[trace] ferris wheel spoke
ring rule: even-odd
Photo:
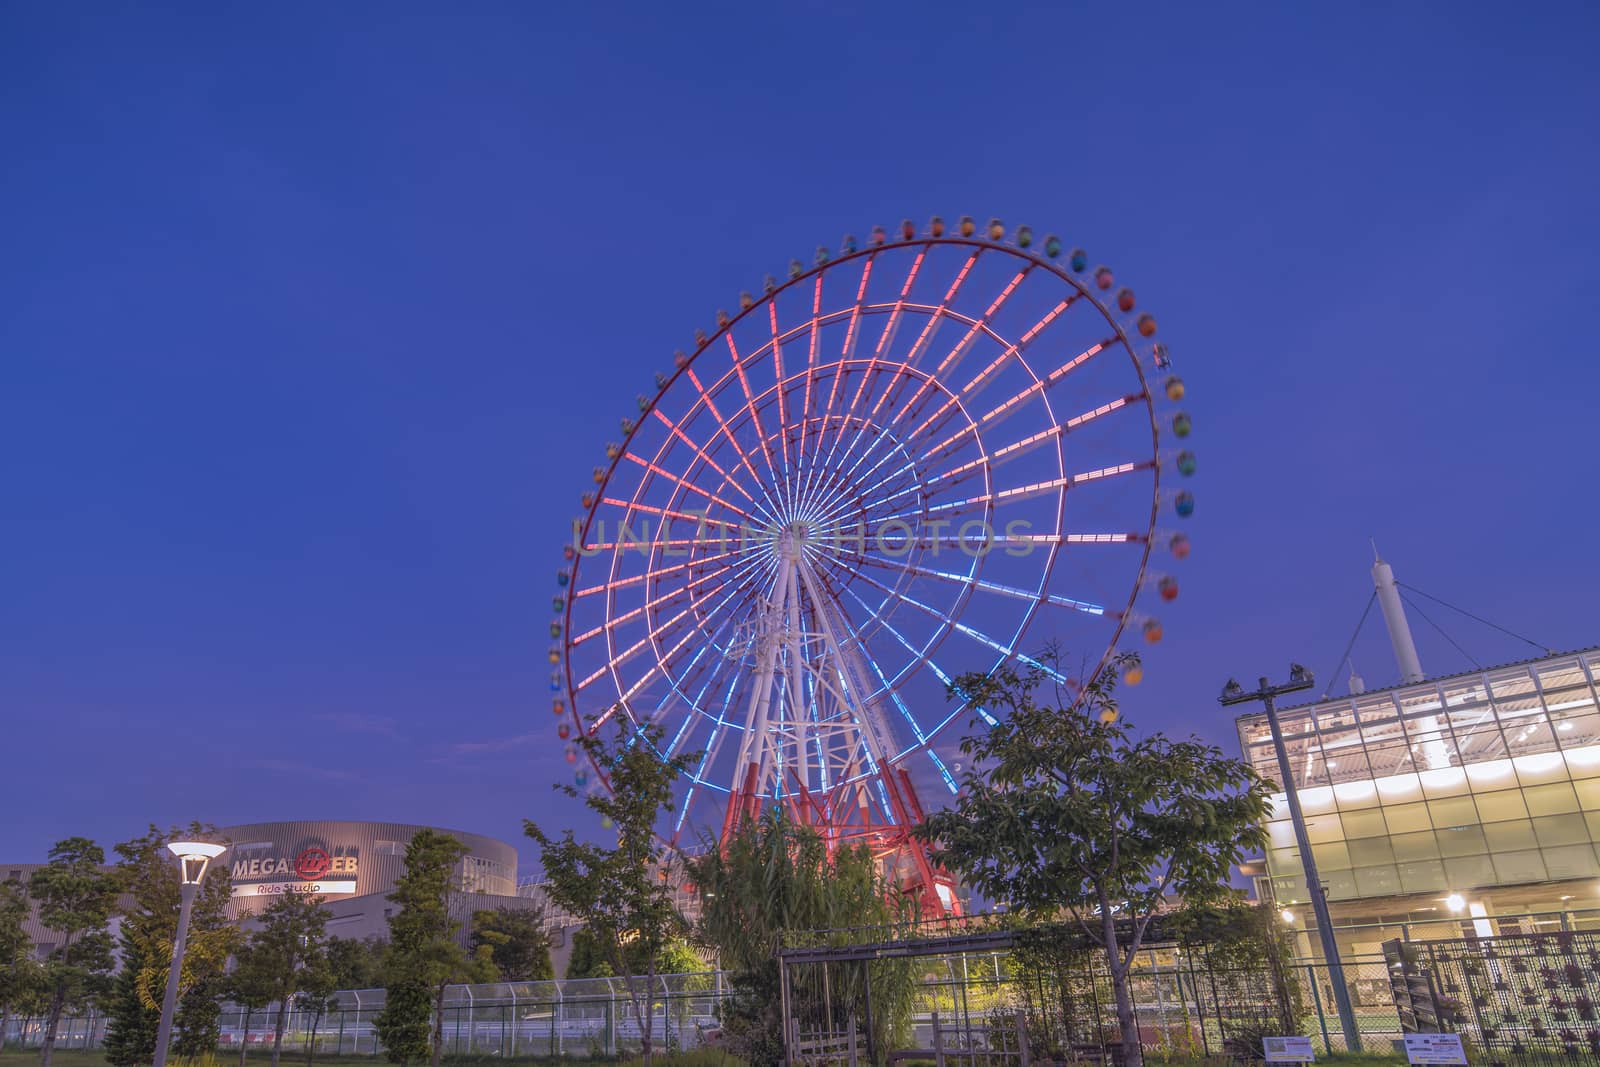
[[[847,325],[840,360],[836,365],[823,412],[823,423],[816,453],[821,455],[821,444],[828,436],[828,431],[840,388],[845,382],[858,340],[863,308],[877,252],[871,252],[864,260],[855,298]],[[831,469],[831,461],[839,440],[844,435],[845,423],[841,421],[838,432],[833,435],[833,440],[828,450],[828,458],[818,465],[824,470]]]
[[[1014,343],[1010,345],[964,386],[951,394],[947,400],[919,426],[908,435],[908,439],[918,439],[951,410],[961,404],[964,398],[976,395],[995,374],[1026,350],[1037,336],[1071,306],[1076,297],[1069,297],[1059,302],[1055,307],[1030,328]],[[1043,388],[1044,382],[1037,381],[1027,392]],[[1033,370],[1024,365],[1031,375]]]
[[[686,375],[700,395],[701,400],[716,422],[722,434],[732,448],[739,461],[749,473],[757,489],[761,493],[768,506],[769,514],[777,514],[779,510],[773,504],[764,487],[764,483],[717,407],[714,399],[701,383],[691,364],[685,368]]]
[[[864,572],[859,572],[857,577],[894,598],[898,602],[905,603],[917,608],[958,632],[1009,658],[1017,658],[1030,666],[1042,670],[1057,681],[1064,681],[1064,676],[1029,656],[973,627],[951,617],[946,613],[913,597],[902,591],[893,590],[873,579]]]
[[[957,480],[972,470],[981,466],[993,468],[1019,458],[1041,445],[1055,440],[1091,422],[1131,406],[1144,399],[1143,394],[1133,394],[1115,400],[995,450],[985,457],[970,461],[942,474],[928,478],[929,488],[942,482]]]
[[[776,403],[779,419],[779,436],[785,479],[790,472],[789,441],[789,422],[782,348],[776,310],[776,295],[768,300],[769,321],[771,336],[770,346],[773,355],[775,379]]]
[[[927,649],[918,649],[897,629],[887,621],[880,620],[879,624],[893,636],[913,657],[913,665],[925,663],[947,689],[962,697],[962,704],[955,709],[945,721],[950,721],[971,700],[955,686],[954,677],[940,666]],[[990,727],[997,726],[999,722],[980,705],[972,705]],[[848,588],[844,591],[867,611],[872,610],[854,590]],[[930,648],[934,642],[930,640]]]
[[[812,394],[819,353],[819,321],[821,317],[821,307],[823,276],[820,271],[815,278],[813,292],[812,315],[809,324],[809,336],[808,355],[803,387],[802,412],[799,427],[799,438],[797,450],[797,467],[801,463],[805,454],[812,410]]]
[[[691,595],[697,586],[709,581],[717,575],[709,574],[692,580],[683,585],[676,586],[660,596],[646,601],[633,609],[611,618],[606,622],[572,637],[571,644],[575,647],[581,646],[600,634],[612,631],[645,613],[653,610],[680,596]],[[693,561],[658,572],[647,572],[624,582],[608,583],[613,588],[646,581],[652,577],[661,577],[697,565],[701,561]],[[606,587],[595,587],[590,593]],[[725,552],[723,556],[735,554]]]
[[[774,484],[781,482],[765,431],[762,426],[742,360],[730,330],[724,334],[745,399],[746,407],[757,435],[758,441]]]
[[[625,452],[624,456],[636,464],[644,468],[654,475],[669,481],[686,491],[695,493],[710,502],[718,505],[738,515],[747,521],[751,520],[750,513],[723,499],[714,492],[667,470],[651,460],[644,459],[631,452]]]
[[[904,409],[908,416],[918,411],[923,398],[935,380],[943,381],[964,358],[979,335],[1031,271],[1034,265],[1030,262],[1022,267],[991,303],[979,319],[971,323],[967,331],[910,398],[904,403]]]
[[[911,368],[915,366],[947,314],[950,306],[957,296],[982,252],[982,248],[976,248],[969,255],[936,308],[932,310],[921,332],[909,351],[904,361],[906,367]],[[872,416],[875,420],[878,413],[896,391],[892,388],[880,396],[872,411]]]
[[[1116,612],[1109,611],[1105,606],[1040,590],[1030,590],[954,572],[948,572],[868,555],[855,557],[866,563],[897,571],[905,571],[945,582],[966,586],[972,589],[1031,603],[1045,603],[1097,617],[1116,616]]]
[[[999,491],[981,494],[932,506],[921,513],[925,519],[936,514],[964,514],[975,506],[1010,503],[1047,493],[1065,490],[1122,475],[1156,468],[1154,460],[1124,463]],[[886,521],[911,519],[920,512],[902,512],[885,518]]]
[[[671,434],[679,439],[693,451],[702,462],[717,472],[725,484],[730,486],[755,507],[760,508],[761,504],[725,469],[711,458],[704,449],[684,432],[681,427],[661,411],[658,406],[652,409],[652,414],[666,426]]]
[[[866,371],[859,384],[847,410],[847,418],[853,418],[863,398],[867,393],[875,377],[878,364],[884,360],[884,354],[897,332],[911,292],[928,252],[925,247],[918,250],[878,340]],[[851,442],[850,451],[854,450],[868,421],[862,420]]]
[[[1020,410],[1022,405],[1028,400],[1045,395],[1045,391],[1065,376],[1113,343],[1115,337],[1097,343],[1011,397],[997,405],[945,440],[933,446],[924,454],[924,458],[951,446],[970,433],[987,429]],[[1146,394],[1132,394],[1132,398],[1140,398]],[[920,436],[921,427],[913,437]]]

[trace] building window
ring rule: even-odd
[[[407,848],[407,843],[390,840],[379,839],[375,843],[374,854],[386,856],[404,856]]]

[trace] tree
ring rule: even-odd
[[[107,1058],[118,1067],[150,1062],[154,1053],[162,999],[169,974],[181,900],[181,885],[167,843],[177,840],[215,837],[214,827],[193,823],[163,831],[152,825],[143,836],[117,845],[116,881],[126,901],[118,939],[120,964],[108,1005]],[[229,958],[238,942],[238,933],[225,912],[231,896],[231,880],[225,864],[212,866],[194,901],[180,980],[180,996],[174,1021],[174,1050],[187,1057],[214,1049],[218,1039],[219,997]]]
[[[251,1017],[257,1011],[264,1010],[272,1001],[271,981],[249,941],[245,941],[237,950],[233,968],[225,978],[222,994],[242,1009],[239,1067],[246,1067]]]
[[[1142,1067],[1138,1028],[1129,988],[1129,971],[1152,918],[1173,893],[1192,905],[1219,898],[1233,864],[1264,846],[1269,787],[1249,765],[1195,739],[1175,742],[1158,732],[1141,738],[1116,717],[1115,687],[1121,669],[1138,661],[1126,655],[1111,663],[1073,699],[1038,699],[1048,675],[1038,666],[1021,675],[1011,668],[959,678],[953,688],[977,706],[1006,711],[1002,721],[963,740],[961,750],[971,758],[955,808],[932,815],[916,832],[935,845],[938,861],[959,872],[973,888],[1031,918],[1050,919],[1065,913],[1107,959],[1127,1066]]]
[[[340,1003],[334,994],[341,988],[338,973],[333,966],[329,951],[331,942],[316,962],[304,972],[300,983],[301,987],[295,998],[296,1006],[311,1017],[311,1022],[305,1046],[306,1067],[313,1065],[317,1036],[323,1016],[329,1011],[337,1009]]]
[[[50,850],[48,863],[34,872],[29,882],[29,895],[38,903],[40,924],[60,935],[61,941],[53,946],[43,964],[48,997],[40,1063],[42,1067],[50,1067],[59,1023],[65,1010],[79,1007],[105,990],[113,965],[110,935],[106,928],[116,909],[118,892],[117,879],[103,868],[106,854],[95,842],[78,836],[60,841]]]
[[[23,926],[30,910],[29,900],[20,882],[10,880],[0,883],[0,1051],[2,1051],[11,1014],[37,986],[39,978],[37,965],[31,956],[32,943]]]
[[[868,849],[839,848],[831,854],[815,830],[795,823],[783,811],[774,809],[740,825],[720,848],[709,848],[691,864],[690,874],[703,904],[697,935],[715,950],[722,966],[729,972],[734,994],[720,1011],[727,1046],[755,1067],[770,1067],[784,1060],[777,950],[786,934],[888,924],[897,918],[893,897]],[[874,1049],[887,1050],[896,1031],[908,1019],[913,985],[909,967],[899,961],[872,963]],[[834,971],[831,996],[824,995],[817,967],[794,972],[792,990],[798,1015],[814,1015],[830,1006],[848,1004],[863,993],[860,972],[854,967]],[[842,1032],[848,1018],[832,1020]]]
[[[377,936],[363,939],[332,939],[328,946],[328,964],[333,974],[336,989],[373,989],[386,985],[386,963],[390,946]]]
[[[539,845],[550,899],[582,920],[615,975],[621,979],[640,1032],[644,1067],[650,1067],[652,1056],[651,992],[661,950],[688,927],[674,905],[668,881],[668,854],[653,828],[662,812],[671,810],[673,782],[698,758],[698,753],[684,753],[664,759],[658,756],[665,731],[658,725],[646,725],[633,732],[619,720],[615,742],[607,743],[592,724],[577,741],[611,787],[608,791],[585,796],[584,804],[615,825],[617,844],[615,849],[577,840],[569,828],[559,839],[550,837],[533,820],[524,820],[525,833]],[[566,785],[556,787],[574,797],[578,791]],[[644,976],[636,966],[638,961],[644,961]]]
[[[327,912],[321,907],[321,897],[286,892],[278,897],[260,914],[260,926],[250,936],[252,963],[265,980],[269,1000],[277,1003],[271,1061],[273,1067],[279,1067],[282,1042],[289,1012],[297,993],[321,981],[317,971],[325,965]]]
[[[299,998],[299,1006],[311,1016],[310,1034],[306,1046],[306,1065],[311,1067],[317,1034],[325,1015],[340,1008],[341,1004],[335,994],[342,990],[373,989],[385,985],[385,963],[389,946],[379,938],[370,937],[360,940],[335,938],[329,941],[322,966],[309,975],[306,987]]]
[[[443,1042],[443,1010],[446,987],[452,983],[488,980],[492,968],[484,956],[469,955],[455,939],[460,925],[449,917],[448,904],[454,873],[467,848],[446,834],[424,828],[412,838],[405,856],[406,869],[387,898],[402,908],[390,921],[391,950],[389,955],[385,1007],[374,1022],[389,1060],[402,1064],[419,1061],[431,1053],[432,1067],[439,1067]]]
[[[615,973],[605,956],[599,941],[587,927],[577,927],[572,934],[572,948],[565,971],[565,979],[612,978]]]
[[[546,980],[555,977],[550,952],[550,939],[544,924],[543,908],[502,908],[474,911],[472,918],[472,946],[474,950],[485,950],[501,981],[525,981]]]

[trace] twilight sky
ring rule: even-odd
[[[1594,423],[1600,364],[1590,326],[1599,287],[1600,15],[1591,5],[1418,4],[1016,5],[49,4],[0,2],[0,817],[0,860],[33,861],[70,833],[122,841],[149,823],[359,817],[446,825],[518,841],[523,816],[587,826],[590,818],[548,788],[566,775],[547,709],[545,646],[553,576],[580,491],[633,397],[737,292],[850,231],[964,212],[1057,231],[1138,287],[1187,379],[1200,469],[1183,591],[1126,714],[1141,727],[1189,730],[1237,750],[1215,692],[1229,675],[1283,674],[1290,657],[1330,674],[1368,598],[1372,536],[1404,581],[1560,650],[1600,643],[1592,565],[1600,514]],[[1483,664],[1522,658],[1535,650],[1423,601],[1428,614]],[[1396,680],[1376,617],[1354,653],[1370,686]],[[1423,619],[1413,618],[1426,668],[1443,674],[1471,665]]]

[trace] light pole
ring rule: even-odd
[[[1310,689],[1314,684],[1314,677],[1309,670],[1298,664],[1291,664],[1290,679],[1286,684],[1272,686],[1266,677],[1260,677],[1258,690],[1246,692],[1236,680],[1230,679],[1218,700],[1224,707],[1254,701],[1263,702],[1274,746],[1280,781],[1285,791],[1291,819],[1304,871],[1308,894],[1318,927],[1318,932],[1348,1052],[1361,1052],[1361,1042],[1327,905],[1325,890],[1318,874],[1275,706],[1277,695]]]
[[[174,1019],[187,933],[193,901],[211,860],[225,851],[225,846],[201,842],[170,842],[166,847],[180,860],[181,880],[181,902],[170,970],[163,1000],[152,1067],[165,1067]]]

